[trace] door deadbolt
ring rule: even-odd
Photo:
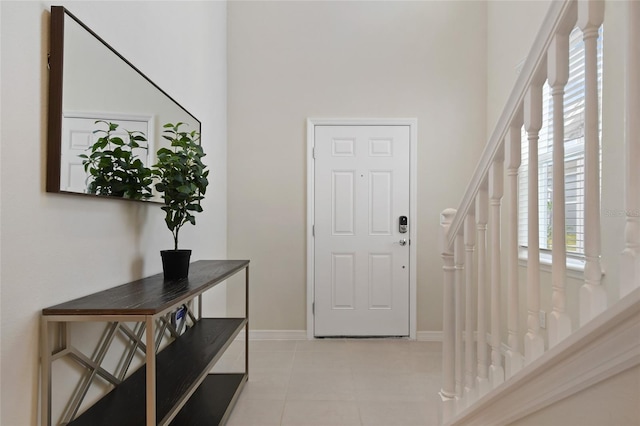
[[[402,233],[407,233],[408,229],[408,220],[407,216],[400,216],[399,219],[399,232]]]

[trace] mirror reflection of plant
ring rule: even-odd
[[[126,131],[128,142],[113,134],[120,127],[115,123],[98,120],[95,124],[102,123],[107,126],[107,130],[97,129],[93,133],[102,135],[90,148],[91,154],[80,154],[85,172],[89,173],[87,191],[92,194],[114,196],[139,200],[151,198],[152,171],[138,157],[133,151],[138,148],[148,150],[146,135],[139,131]]]
[[[201,136],[197,131],[185,132],[179,129],[185,123],[179,122],[175,124],[169,123],[164,125],[163,138],[171,142],[171,148],[162,148],[157,151],[157,162],[153,167],[153,174],[159,179],[154,188],[162,194],[165,205],[161,208],[166,212],[165,221],[174,238],[174,249],[178,251],[178,235],[181,227],[188,222],[195,225],[195,213],[204,211],[199,203],[204,197],[208,183],[207,177],[209,173],[202,161],[205,154],[199,142]]]

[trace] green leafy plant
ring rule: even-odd
[[[156,190],[163,194],[165,217],[165,221],[174,238],[174,249],[178,251],[178,237],[181,227],[188,222],[194,225],[196,224],[194,213],[203,211],[200,202],[204,197],[208,183],[207,177],[209,173],[202,161],[205,154],[199,142],[200,134],[196,131],[186,132],[179,129],[185,123],[179,122],[175,124],[170,123],[164,124],[163,138],[170,141],[170,148],[162,148],[157,151],[157,162],[153,167],[153,174],[159,179],[155,186]]]
[[[99,120],[94,124],[105,124],[108,129],[98,129],[92,133],[101,135],[89,149],[91,154],[80,154],[85,172],[89,174],[87,190],[91,194],[114,196],[139,200],[151,197],[152,172],[150,168],[146,167],[133,151],[137,148],[148,150],[147,139],[142,131],[126,131],[128,141],[123,140],[120,136],[114,135],[118,128],[118,124]]]

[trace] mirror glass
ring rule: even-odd
[[[123,186],[122,181],[138,182],[142,179],[135,174],[141,164],[148,168],[155,163],[157,149],[170,143],[162,138],[164,124],[183,122],[182,131],[200,131],[200,122],[67,10],[53,5],[51,19],[49,138],[47,191],[154,201],[162,201],[148,181],[146,186],[152,189],[151,193],[145,190],[140,191],[105,190],[105,186],[97,185],[98,179],[117,181]],[[90,160],[96,143],[100,144],[109,138],[107,146],[101,146],[97,151],[114,153],[115,157],[108,166],[96,159],[90,168],[82,164]],[[94,172],[86,171],[93,167]]]

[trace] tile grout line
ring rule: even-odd
[[[279,424],[283,426],[287,423],[284,422],[287,413],[287,409],[294,400],[291,400],[291,388],[295,367],[298,360],[303,360],[307,355],[303,357],[300,353],[311,354],[309,357],[320,356],[324,353],[340,353],[348,358],[348,371],[354,397],[352,401],[336,400],[337,401],[348,402],[352,403],[358,416],[358,420],[352,424],[366,425],[365,414],[362,402],[357,396],[356,388],[356,370],[353,365],[358,362],[358,352],[365,348],[365,352],[379,348],[386,352],[387,347],[395,351],[393,343],[380,345],[374,344],[370,346],[348,341],[344,339],[340,339],[335,342],[344,342],[338,346],[328,345],[328,349],[321,344],[316,345],[304,346],[303,340],[296,341],[294,345],[273,346],[267,345],[262,346],[263,350],[259,350],[255,352],[250,350],[254,354],[262,352],[281,353],[291,352],[291,363],[285,371],[287,375],[285,385],[285,391],[279,416]],[[432,353],[432,350],[420,350],[420,347],[414,345],[410,346],[402,345],[398,347],[400,353],[404,354],[421,353],[425,355]],[[299,373],[310,373],[315,371],[313,362],[304,368],[305,363],[303,361]],[[374,366],[365,366],[363,371],[374,372],[378,370],[374,362]],[[331,398],[327,401],[334,401]],[[308,369],[310,365],[312,370]],[[323,371],[321,367],[319,372]],[[271,372],[271,369],[265,370]],[[324,364],[319,366],[324,367]],[[302,350],[306,348],[309,350]]]
[[[298,343],[297,340],[294,346],[291,367],[290,366],[285,392],[281,415],[280,418],[280,426],[284,426],[284,420],[285,412],[287,405],[291,380],[293,373],[293,368],[295,363]]]

